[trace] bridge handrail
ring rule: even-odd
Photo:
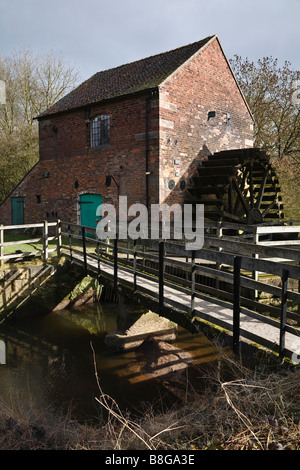
[[[242,258],[242,267],[247,270],[264,272],[280,276],[284,270],[289,269],[291,278],[300,280],[300,250],[276,246],[276,256],[274,256],[274,247],[266,246],[249,242],[226,236],[220,237],[205,235],[204,248],[194,251],[196,258],[202,258],[213,261],[220,264],[227,264],[232,266],[234,257],[238,255]],[[185,249],[184,243],[172,240],[165,241],[165,251],[174,255],[191,258],[192,252]],[[72,223],[62,222],[62,234],[69,237],[71,233],[73,239],[82,240],[82,226]],[[153,240],[149,239],[139,240],[135,244],[139,246],[157,251],[160,240]],[[133,250],[122,246],[131,240],[118,240],[118,250],[128,254],[133,254]],[[112,250],[114,246],[114,240],[107,239],[106,241],[97,239],[97,242],[102,246]],[[96,235],[96,228],[85,227],[85,231],[88,230]],[[94,243],[96,239],[86,236],[86,241]],[[148,258],[155,255],[144,252],[143,255]],[[76,234],[70,232],[72,226],[75,230]],[[231,226],[237,224],[226,224]]]
[[[238,224],[216,223],[205,223],[204,247],[199,250],[189,251],[185,249],[184,240],[109,240],[98,240],[95,228],[85,227],[78,224],[58,220],[54,222],[45,221],[38,224],[31,224],[0,226],[0,263],[16,258],[41,255],[46,262],[50,252],[57,251],[58,256],[68,249],[72,260],[72,254],[83,256],[84,265],[87,269],[87,258],[88,254],[98,260],[98,268],[101,273],[100,260],[113,266],[114,289],[118,284],[118,267],[129,270],[134,273],[134,291],[137,287],[137,276],[156,277],[159,285],[158,302],[161,307],[165,302],[164,285],[172,285],[185,292],[189,291],[191,296],[190,315],[193,315],[195,298],[214,298],[214,302],[233,302],[233,347],[238,348],[240,331],[239,324],[240,312],[261,318],[264,316],[258,312],[279,313],[280,322],[265,317],[265,322],[277,322],[280,334],[279,354],[284,354],[285,332],[294,330],[287,322],[287,316],[299,323],[299,313],[288,310],[288,301],[296,302],[300,311],[300,250],[284,246],[275,240],[276,248],[265,245],[264,241],[259,241],[259,235],[296,233],[299,238],[300,226],[267,227],[245,226]],[[244,295],[242,288],[254,293],[260,291],[268,293],[281,299],[280,307],[261,305],[256,296],[249,298]],[[4,241],[5,230],[17,230],[25,233],[29,229],[40,229],[41,237],[27,238],[18,241]],[[40,240],[43,244],[42,249],[33,252],[4,254],[4,247],[25,243],[38,243]],[[258,273],[272,274],[280,278],[281,285],[270,285],[257,277]],[[217,287],[205,285],[197,279],[196,274],[213,279],[219,283]],[[251,237],[249,240],[239,237],[237,233],[229,237],[224,230],[232,230],[239,231],[243,229],[244,233],[249,232]],[[178,268],[183,273],[182,277],[169,273],[167,268]],[[290,280],[298,281],[297,292],[287,285]],[[49,241],[56,241],[56,247],[49,250]],[[63,236],[69,241],[69,245],[61,242]],[[49,227],[54,229],[54,235],[49,235]],[[232,291],[227,289],[228,284],[232,286]],[[79,246],[73,244],[75,239]],[[152,268],[149,262],[155,264]],[[227,269],[221,270],[221,265]]]
[[[225,236],[214,236],[206,235],[204,247],[200,250],[192,251],[186,251],[184,244],[176,241],[150,240],[141,240],[133,241],[116,239],[103,241],[86,236],[84,243],[97,244],[97,255],[95,249],[92,256],[98,260],[98,267],[101,259],[113,266],[114,274],[114,285],[117,289],[118,279],[118,267],[134,272],[135,288],[137,275],[142,277],[157,276],[160,292],[158,296],[160,304],[164,302],[163,289],[167,282],[176,282],[176,289],[186,291],[186,284],[191,290],[191,311],[193,311],[192,305],[196,297],[208,297],[197,290],[195,278],[196,273],[214,278],[218,281],[233,284],[233,293],[220,291],[225,298],[235,298],[233,302],[235,314],[234,329],[238,328],[238,320],[241,310],[249,315],[257,315],[266,322],[279,322],[256,312],[268,311],[280,316],[280,351],[284,351],[284,336],[286,332],[294,329],[286,322],[287,312],[293,320],[299,322],[299,313],[287,310],[287,301],[296,302],[300,307],[300,293],[288,288],[287,279],[296,279],[300,285],[300,274],[299,259],[300,251],[281,247],[276,247],[276,258],[281,255],[284,260],[262,259],[257,256],[274,257],[274,248],[264,246],[242,240],[232,240]],[[240,294],[242,288],[269,293],[282,299],[280,307],[262,305],[255,299],[244,298]],[[64,235],[68,234],[69,240],[82,238],[82,234],[91,229],[74,224],[62,223]],[[178,267],[191,276],[189,281],[175,279],[164,270],[169,266]],[[271,274],[280,277],[281,286],[274,286],[260,280],[254,276],[257,272]],[[218,289],[212,288],[206,288],[207,295],[214,295],[214,302],[218,296]],[[203,266],[200,260],[216,264],[217,269],[213,270],[210,266]],[[146,260],[158,264],[158,268],[154,269],[145,265]],[[222,265],[227,266],[230,272],[218,269]],[[105,247],[104,253],[99,253],[99,247]],[[83,252],[74,247],[74,252]],[[85,250],[85,265],[87,255]],[[134,247],[129,249],[130,243]],[[242,298],[244,306],[240,304]],[[185,263],[182,258],[186,259]]]
[[[3,266],[4,263],[9,262],[14,259],[21,259],[28,257],[42,256],[43,261],[46,262],[50,253],[55,252],[59,255],[61,247],[61,224],[60,220],[53,222],[49,222],[46,220],[41,223],[30,224],[6,225],[0,225],[0,266]],[[42,241],[42,248],[32,251],[4,253],[4,248],[18,245],[38,243]],[[17,231],[19,235],[24,235],[25,238],[13,241],[5,241],[5,231]],[[35,230],[40,229],[41,233],[39,237],[35,236],[34,238],[28,238],[28,233],[25,233],[31,229]],[[49,228],[54,227],[55,231],[55,235],[51,236],[49,234]],[[56,248],[49,248],[49,242],[56,241]]]

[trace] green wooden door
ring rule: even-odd
[[[81,226],[96,228],[97,224],[101,217],[97,217],[96,214],[98,206],[102,204],[102,195],[96,194],[81,194],[80,197],[80,202]]]
[[[24,198],[22,197],[15,197],[11,199],[12,203],[12,224],[15,225],[20,225],[24,224]]]

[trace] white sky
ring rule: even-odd
[[[300,69],[300,0],[120,0],[0,0],[0,54],[9,55],[14,51],[25,47],[36,53],[45,53],[50,52],[60,55],[79,72],[81,81],[100,71],[194,42],[217,33],[228,59],[237,54],[253,60],[267,56],[277,57],[282,64],[285,60],[290,61],[294,69]]]

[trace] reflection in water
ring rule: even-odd
[[[96,304],[70,310],[64,310],[40,317],[28,319],[0,327],[0,400],[10,404],[13,399],[20,399],[25,403],[33,403],[42,409],[49,408],[65,411],[71,407],[74,415],[77,419],[95,416],[101,412],[95,398],[99,396],[95,374],[94,358],[102,391],[115,399],[121,408],[139,409],[143,402],[151,402],[164,400],[164,404],[175,400],[177,395],[164,376],[160,374],[153,374],[149,368],[149,348],[143,346],[134,351],[114,352],[108,350],[104,343],[105,335],[125,322],[129,326],[139,315],[135,306],[126,305],[106,304],[101,307]],[[191,355],[193,364],[205,363],[214,359],[216,352],[213,346],[201,333],[193,335],[179,327],[177,341],[172,345],[176,348],[180,348]],[[174,362],[178,361],[176,350],[172,357]],[[6,349],[6,358],[3,362],[4,344]],[[166,349],[160,354],[169,354]],[[161,371],[166,366],[162,362]]]

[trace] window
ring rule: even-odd
[[[109,143],[110,133],[110,117],[107,115],[101,115],[96,117],[92,120],[91,135],[91,146],[94,147],[98,147]]]

